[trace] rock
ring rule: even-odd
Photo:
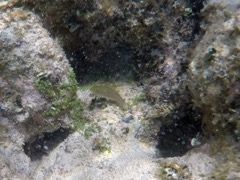
[[[127,113],[122,119],[122,121],[126,123],[130,123],[130,121],[134,120],[134,118],[132,114],[131,113]]]
[[[44,115],[44,111],[48,110],[49,104],[52,106],[52,101],[43,93],[42,89],[36,86],[36,82],[39,74],[48,72],[49,76],[44,78],[48,78],[49,82],[53,83],[57,90],[60,84],[68,84],[70,81],[68,74],[71,70],[64,53],[56,40],[52,39],[47,31],[43,28],[39,18],[34,14],[21,8],[13,8],[13,7],[3,8],[3,3],[1,3],[0,11],[1,15],[0,24],[0,108],[0,123],[5,130],[1,131],[1,144],[0,148],[1,158],[1,165],[6,165],[5,172],[2,172],[5,178],[11,179],[17,177],[16,179],[24,179],[28,178],[34,168],[28,156],[24,153],[23,146],[32,136],[37,136],[44,132],[51,132],[57,129],[61,126],[69,126],[73,123],[70,117],[66,112],[65,116],[56,116],[49,117]]]
[[[87,1],[83,0],[56,0],[50,1],[13,0],[0,2],[0,157],[0,179],[118,179],[166,179],[166,173],[179,178],[204,179],[239,178],[239,114],[240,110],[239,57],[239,24],[240,20],[239,1],[194,0],[132,1],[96,0]],[[80,91],[73,71],[69,63],[73,66],[79,83],[93,83],[97,80],[109,81],[117,84],[119,93],[129,106],[131,113],[126,114],[113,104],[107,103],[106,108],[94,108],[90,111],[86,106],[90,106],[92,99],[88,91]],[[155,152],[162,149],[174,156],[182,157],[165,157]],[[159,155],[166,165],[156,162]],[[198,143],[198,134],[201,134],[201,144]],[[184,149],[184,153],[178,154],[180,149]]]
[[[206,133],[214,134],[228,129],[238,137],[240,137],[240,122],[239,120],[240,116],[239,112],[240,106],[240,94],[239,96],[240,86],[239,82],[240,78],[239,69],[240,67],[239,58],[240,48],[239,30],[240,22],[239,9],[232,10],[232,8],[239,6],[239,2],[235,1],[224,1],[218,2],[214,1],[210,1],[209,5],[205,7],[202,13],[203,19],[201,26],[206,31],[201,41],[197,44],[196,48],[192,51],[192,55],[189,68],[189,77],[191,77],[188,86],[190,88],[193,99],[196,106],[201,108],[203,112],[203,121],[207,127]]]

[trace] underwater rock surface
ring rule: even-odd
[[[240,77],[239,71],[240,65],[239,53],[240,43],[239,34],[240,18],[239,14],[240,10],[236,8],[233,12],[232,8],[237,6],[238,3],[223,1],[222,8],[216,8],[214,4],[206,7],[202,12],[203,19],[201,26],[206,32],[202,39],[191,53],[191,61],[189,67],[189,76],[191,79],[189,83],[189,87],[193,96],[193,99],[196,106],[201,107],[204,115],[204,123],[206,123],[206,128],[209,128],[210,132],[208,133],[214,133],[215,130],[210,128],[225,128],[230,130],[236,134],[237,138],[240,138],[240,116],[239,112],[240,104],[240,91],[239,87]],[[210,11],[213,15],[208,15]]]
[[[0,179],[95,179],[132,179],[136,180],[149,179],[239,179],[240,149],[239,139],[240,131],[240,85],[239,81],[240,51],[240,2],[236,0],[231,1],[164,0],[129,1],[113,0],[38,0],[10,0],[0,2]],[[105,83],[116,86],[120,101],[124,100],[129,108],[123,110],[114,104],[102,99],[96,102],[91,95],[91,86],[104,85]]]
[[[58,89],[58,84],[62,83],[69,84],[69,78],[67,74],[71,71],[70,66],[61,47],[58,44],[58,42],[49,37],[49,33],[43,28],[39,18],[34,14],[21,8],[10,8],[6,5],[0,7],[0,12],[1,16],[0,21],[0,106],[0,147],[1,161],[0,159],[1,169],[0,178],[19,179],[25,179],[31,174],[33,166],[28,156],[24,153],[23,148],[24,143],[28,141],[34,141],[34,136],[40,136],[45,132],[53,132],[62,126],[69,127],[72,122],[67,116],[48,117],[43,114],[52,106],[52,102],[42,94],[36,86],[36,80],[41,78],[50,80]],[[41,88],[44,88],[44,84],[42,84]]]

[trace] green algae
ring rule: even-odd
[[[111,151],[111,144],[109,139],[105,137],[98,137],[94,139],[93,146],[93,150],[97,150],[101,153],[110,153]]]
[[[90,91],[97,96],[104,98],[105,98],[114,102],[122,108],[125,109],[127,108],[127,105],[123,98],[121,97],[117,91],[108,86],[104,85],[95,85],[90,88]]]
[[[70,70],[67,75],[68,82],[64,82],[58,83],[51,82],[50,78],[47,76],[37,76],[34,82],[34,85],[50,103],[51,105],[48,109],[43,112],[43,116],[48,117],[57,117],[67,115],[73,120],[74,126],[77,129],[83,129],[85,124],[89,121],[87,119],[83,117],[82,112],[83,109],[81,101],[77,99],[77,97],[76,93],[78,88],[78,84],[75,78],[75,73],[71,70]]]

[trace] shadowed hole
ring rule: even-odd
[[[180,108],[174,111],[176,112],[170,118],[174,119],[173,120],[171,124],[162,125],[158,134],[158,143],[157,148],[159,149],[161,157],[168,157],[181,156],[188,152],[188,151],[194,147],[190,144],[192,139],[197,137],[197,134],[202,134],[202,130],[201,113],[192,109],[191,107],[185,106]]]
[[[41,135],[32,137],[26,142],[25,143],[23,147],[24,149],[25,154],[29,156],[32,161],[41,160],[43,156],[49,155],[47,154],[52,151],[55,147],[66,139],[70,133],[70,131],[71,130],[60,127],[59,129],[55,131],[50,133],[48,132],[44,133]]]

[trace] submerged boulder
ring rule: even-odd
[[[33,13],[23,9],[11,7],[9,3],[1,3],[0,10],[1,15],[0,24],[0,117],[0,144],[0,157],[1,165],[7,164],[9,165],[2,168],[6,171],[0,174],[1,179],[6,176],[11,179],[17,176],[21,179],[28,176],[32,169],[30,159],[24,152],[23,145],[27,142],[32,142],[41,137],[45,133],[53,132],[61,127],[68,128],[73,126],[73,115],[77,119],[74,115],[74,110],[79,111],[81,107],[81,103],[76,103],[76,89],[77,83],[73,72],[62,49],[59,45],[57,40],[52,39],[46,29],[43,28],[39,18]]]
[[[193,100],[196,106],[201,108],[203,112],[203,120],[205,124],[204,129],[206,129],[206,133],[214,133],[221,132],[225,129],[236,135],[236,137],[239,141],[240,135],[240,82],[240,75],[239,71],[240,65],[240,61],[239,57],[240,53],[240,39],[239,35],[240,31],[239,27],[240,25],[240,10],[237,8],[240,4],[236,1],[221,1],[223,2],[210,1],[209,5],[204,8],[202,14],[203,19],[200,26],[206,31],[202,39],[191,53],[189,68],[189,87],[193,96]]]

